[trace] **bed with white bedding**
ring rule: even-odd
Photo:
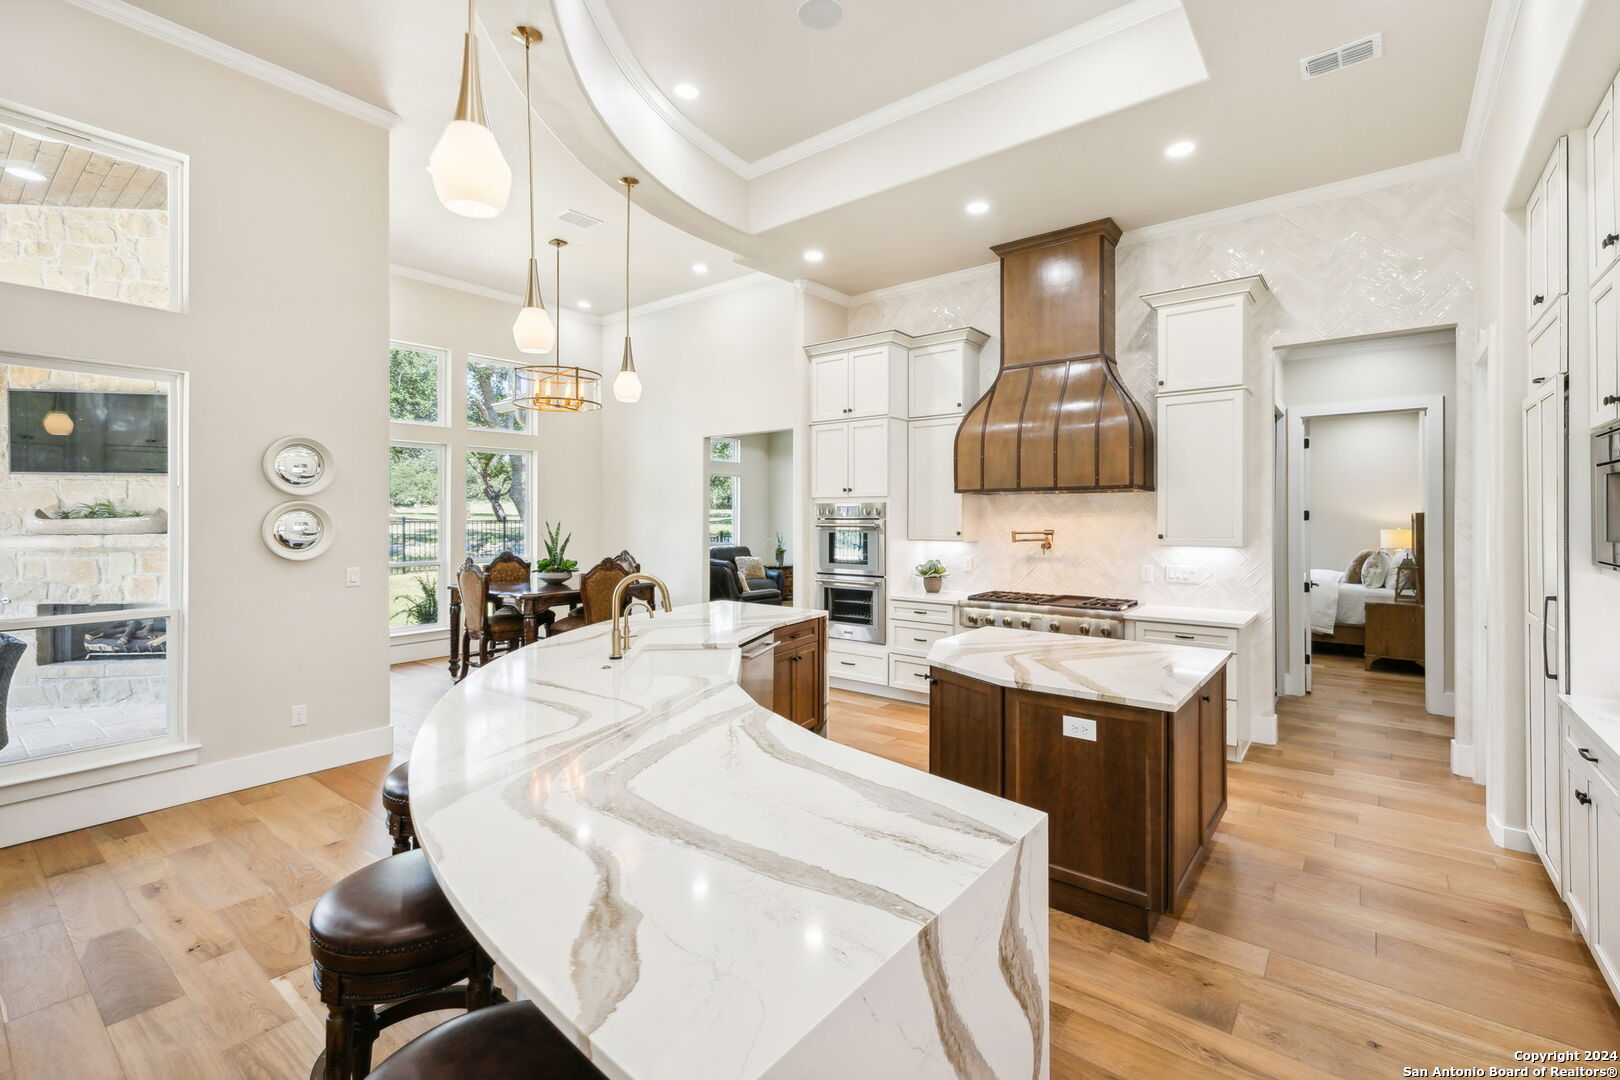
[[[1363,643],[1367,602],[1372,601],[1392,601],[1395,595],[1394,587],[1373,587],[1345,582],[1344,571],[1316,569],[1311,571],[1310,615],[1313,636],[1319,641],[1355,644]]]

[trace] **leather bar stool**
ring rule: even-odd
[[[327,1007],[326,1050],[311,1075],[322,1080],[353,1080],[369,1072],[373,1042],[381,1028],[425,1012],[449,1009],[476,1010],[505,999],[493,984],[493,964],[462,924],[434,878],[422,851],[411,851],[376,862],[342,879],[315,902],[309,922],[315,986]]]
[[[394,1053],[370,1074],[371,1080],[594,1080],[603,1080],[604,1074],[545,1019],[532,1003],[523,1001],[495,1006],[451,1020],[418,1037]]]
[[[382,800],[385,811],[387,829],[393,840],[392,854],[399,854],[418,847],[411,817],[409,798],[409,761],[397,766],[387,774],[382,787]]]

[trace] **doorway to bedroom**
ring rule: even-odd
[[[1455,715],[1450,691],[1452,484],[1455,456],[1451,416],[1455,395],[1455,333],[1447,329],[1279,349],[1279,526],[1275,533],[1279,596],[1277,625],[1282,694],[1307,695],[1318,678],[1330,677],[1336,686],[1378,697],[1397,694],[1438,718]]]

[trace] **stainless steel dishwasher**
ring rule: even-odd
[[[758,704],[767,709],[774,709],[774,677],[776,641],[773,631],[741,645],[740,685]]]

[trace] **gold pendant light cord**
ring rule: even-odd
[[[532,45],[526,38],[525,43],[525,110],[526,132],[526,152],[528,187],[528,210],[530,253],[531,261],[535,258],[536,245],[535,240],[532,139],[532,82],[530,64]]]
[[[554,297],[557,313],[554,350],[552,363],[560,365],[561,352],[562,328],[561,324],[562,298],[560,283],[560,257],[562,242],[553,240],[555,255],[555,293]]]
[[[625,320],[626,338],[630,336],[631,303],[630,296],[631,211],[631,195],[634,183],[627,178],[625,185],[626,189],[626,224],[625,289],[626,303]]]

